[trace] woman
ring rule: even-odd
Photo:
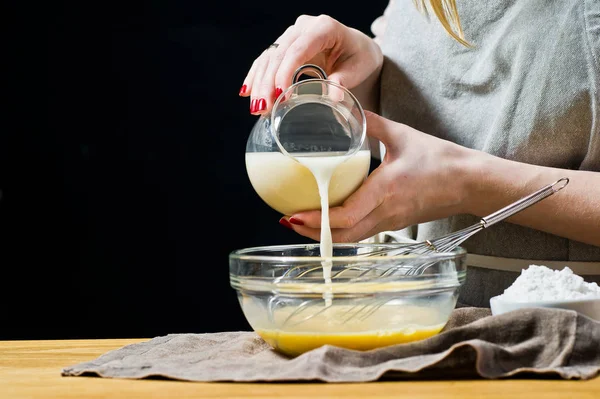
[[[374,39],[329,17],[303,16],[254,61],[239,95],[249,97],[252,114],[268,112],[280,90],[288,86],[295,68],[309,62],[322,66],[331,79],[351,89],[367,110],[367,134],[383,144],[382,163],[343,205],[329,210],[334,242],[354,242],[380,236],[422,240],[434,238],[477,222],[480,218],[564,176],[570,179],[567,189],[470,238],[463,245],[469,253],[467,281],[460,294],[459,303],[471,306],[489,306],[489,298],[502,293],[529,264],[541,264],[558,269],[568,266],[589,281],[600,282],[600,2],[591,0],[547,0],[540,2],[505,0],[494,2],[462,1],[457,11],[453,0],[410,1],[394,0],[372,26]],[[310,238],[319,239],[320,211],[309,211],[282,218],[281,223]],[[424,16],[433,14],[439,17],[430,21]]]

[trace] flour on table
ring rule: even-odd
[[[600,286],[596,283],[587,282],[580,276],[575,274],[568,266],[561,270],[554,270],[544,266],[534,265],[530,265],[527,269],[523,269],[520,275],[510,287],[505,290],[501,297],[507,300],[518,302],[569,300],[600,298]]]

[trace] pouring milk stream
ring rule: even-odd
[[[321,209],[320,255],[323,259],[323,276],[326,286],[331,286],[333,246],[329,217],[329,206],[338,206],[363,183],[368,174],[370,163],[370,150],[366,138],[366,124],[363,110],[358,101],[348,90],[326,79],[324,71],[315,65],[304,65],[295,73],[294,82],[302,69],[309,69],[321,78],[296,82],[280,95],[273,108],[270,118],[261,117],[249,138],[246,155],[246,166],[249,178],[256,192],[269,206],[287,216],[301,211]],[[282,119],[289,114],[296,113],[282,130]],[[331,303],[331,293],[326,291],[324,298],[328,307]]]
[[[321,201],[321,222],[320,245],[320,256],[326,259],[322,262],[323,270],[323,276],[327,287],[331,286],[331,277],[333,250],[332,236],[329,219],[329,203],[328,194],[331,178],[336,168],[349,157],[343,155],[341,156],[310,157],[298,157],[297,160],[308,168],[312,173],[316,180]],[[324,295],[326,306],[330,306],[332,300],[331,293],[326,291]]]

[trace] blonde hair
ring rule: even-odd
[[[456,4],[456,0],[413,0],[418,10],[426,16],[428,17],[430,12],[434,13],[448,34],[460,43],[467,47],[471,47],[471,44],[466,41],[463,32]]]

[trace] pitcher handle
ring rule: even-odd
[[[298,79],[302,74],[307,72],[311,72],[316,75],[320,79],[327,80],[327,75],[325,71],[319,66],[315,64],[306,64],[299,67],[295,72],[292,78],[292,84],[295,84],[298,80]]]

